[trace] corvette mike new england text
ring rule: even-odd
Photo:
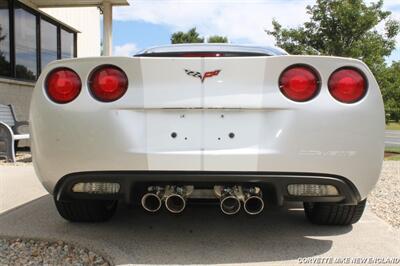
[[[393,265],[399,265],[400,263],[400,257],[305,257],[303,258],[299,258],[298,260],[299,264],[339,264],[358,265],[362,264],[369,265],[373,264],[378,265],[384,264]]]

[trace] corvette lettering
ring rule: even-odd
[[[206,78],[210,78],[213,77],[218,76],[221,71],[222,70],[217,70],[205,72],[204,74],[201,74],[201,72],[193,71],[186,69],[185,70],[186,74],[193,77],[198,78],[200,78],[201,82],[203,83]]]

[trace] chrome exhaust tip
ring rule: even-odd
[[[162,204],[162,200],[154,193],[148,193],[144,195],[141,200],[142,207],[147,211],[152,212],[156,212],[161,208]]]
[[[251,196],[247,198],[244,203],[244,209],[247,214],[254,215],[260,214],[263,211],[264,207],[264,202],[262,198],[258,196]]]
[[[241,193],[241,188],[238,186],[229,187],[219,186],[214,186],[214,192],[217,198],[219,198],[220,202],[220,208],[223,213],[227,215],[233,215],[237,213],[238,213],[241,208],[241,201],[240,197]]]
[[[153,212],[153,213],[159,211],[162,205],[162,202],[164,193],[164,189],[160,187],[148,187],[147,191],[150,191],[144,195],[141,200],[141,204],[142,206],[146,211]]]
[[[239,199],[235,196],[231,195],[233,196],[228,196],[221,198],[220,203],[220,207],[222,212],[227,215],[233,215],[239,212],[239,211],[241,207],[241,203]]]
[[[172,194],[168,196],[167,197],[165,201],[165,205],[168,211],[169,211],[172,213],[180,213],[185,209],[186,205],[186,200],[181,195],[177,194]]]
[[[166,195],[165,199],[165,203],[166,209],[172,213],[177,214],[183,212],[183,211],[186,207],[186,205],[187,199],[194,190],[194,186],[178,186],[172,185],[174,186],[167,186],[165,189],[165,195]]]
[[[264,201],[262,197],[263,194],[261,189],[258,187],[252,187],[250,188],[243,188],[243,197],[244,209],[247,214],[251,215],[255,215],[259,214],[263,211],[264,207]]]

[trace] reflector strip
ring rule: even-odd
[[[332,185],[312,184],[289,184],[287,188],[289,194],[295,196],[337,196],[340,194],[339,193],[336,187]]]
[[[93,182],[87,182],[89,183],[76,183],[72,188],[72,192],[77,193],[82,193],[101,194],[115,194],[119,192],[120,188],[120,184],[116,183]]]

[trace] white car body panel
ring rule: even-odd
[[[30,115],[34,164],[38,176],[48,191],[52,193],[57,182],[66,174],[89,171],[176,170],[183,171],[259,171],[282,172],[321,173],[343,176],[354,184],[363,200],[377,182],[380,173],[384,150],[384,111],[382,98],[376,80],[366,65],[358,60],[335,57],[309,56],[274,56],[214,58],[100,57],[56,61],[45,68],[37,82],[33,95]],[[306,64],[317,70],[322,80],[320,93],[312,100],[302,103],[290,101],[279,91],[278,80],[282,71],[293,64]],[[115,65],[125,71],[129,81],[129,87],[123,98],[111,103],[99,102],[92,97],[87,87],[88,77],[92,70],[103,64]],[[340,103],[331,96],[327,87],[327,80],[332,72],[343,66],[355,67],[362,71],[368,79],[368,92],[361,101],[351,104]],[[66,104],[57,104],[50,101],[45,92],[44,81],[50,71],[61,66],[73,69],[82,79],[82,92],[73,102]],[[202,72],[220,70],[219,75],[203,80],[187,75],[185,69]],[[176,138],[170,137],[173,132],[178,133]],[[228,133],[235,133],[231,139]]]

